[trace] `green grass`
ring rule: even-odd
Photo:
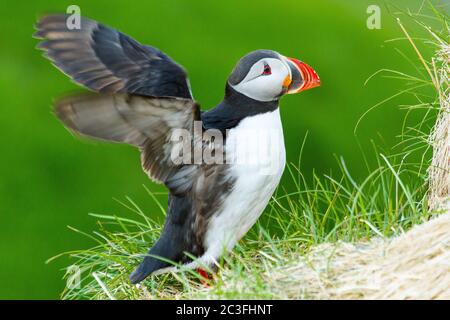
[[[307,253],[312,246],[325,242],[347,241],[352,242],[379,237],[388,237],[399,234],[413,225],[427,220],[431,215],[427,212],[425,176],[411,169],[416,165],[405,163],[394,165],[395,161],[380,154],[378,158],[379,166],[368,174],[364,180],[358,182],[353,179],[343,160],[339,160],[341,171],[334,176],[313,174],[312,183],[308,183],[296,164],[290,164],[287,169],[296,187],[294,192],[288,192],[280,189],[273,198],[263,217],[233,252],[221,261],[218,274],[214,281],[212,289],[206,291],[193,271],[149,277],[140,288],[129,284],[128,275],[141,260],[149,245],[158,238],[161,224],[153,221],[129,197],[121,205],[135,217],[90,214],[98,220],[98,230],[91,235],[72,228],[72,230],[92,239],[97,244],[90,249],[64,253],[73,259],[73,264],[81,268],[81,284],[79,288],[65,290],[62,295],[63,299],[113,298],[117,299],[152,298],[213,298],[277,298],[265,290],[265,282],[262,275]],[[158,199],[158,195],[149,192],[149,196],[164,210]],[[234,283],[236,287],[230,288],[230,283]]]
[[[423,177],[418,179],[416,172],[409,172],[407,164],[393,165],[385,156],[379,155],[380,167],[374,170],[361,182],[354,181],[343,160],[339,161],[342,171],[335,177],[313,175],[313,183],[309,184],[293,163],[287,167],[297,191],[288,193],[278,189],[263,217],[233,252],[221,261],[218,274],[211,289],[206,292],[195,273],[191,271],[149,277],[140,288],[128,284],[128,275],[141,260],[149,245],[157,239],[162,224],[152,221],[130,198],[121,204],[136,217],[128,218],[110,215],[91,214],[98,222],[98,230],[91,235],[72,228],[72,230],[90,238],[97,244],[92,249],[67,252],[73,260],[73,264],[81,268],[82,281],[79,288],[65,290],[61,296],[65,299],[109,298],[130,299],[146,297],[157,298],[190,298],[194,297],[247,298],[275,298],[270,292],[266,292],[262,276],[267,271],[283,265],[307,253],[312,246],[325,242],[366,240],[375,237],[388,237],[399,234],[413,225],[427,220],[430,215],[426,210],[426,188]],[[230,283],[235,283],[237,287],[230,289]],[[157,195],[149,194],[157,202]]]
[[[87,250],[77,250],[61,254],[72,258],[72,265],[81,269],[81,285],[75,289],[67,287],[61,295],[65,299],[218,298],[226,299],[257,298],[278,298],[267,285],[267,275],[274,270],[307,255],[314,246],[321,243],[342,241],[351,242],[365,241],[375,238],[386,238],[398,235],[415,225],[427,221],[433,213],[427,211],[427,170],[432,156],[428,137],[438,111],[438,98],[440,87],[434,76],[439,63],[435,61],[426,62],[416,45],[417,40],[412,40],[401,22],[398,24],[415,50],[422,67],[413,75],[392,70],[380,70],[381,75],[405,81],[405,87],[400,90],[398,95],[412,95],[418,103],[401,107],[407,109],[402,135],[398,139],[398,144],[391,150],[385,150],[374,143],[371,158],[367,154],[361,158],[367,166],[367,173],[364,179],[355,179],[343,158],[337,157],[338,172],[322,175],[316,173],[306,174],[302,171],[301,155],[297,163],[290,163],[286,169],[294,186],[293,190],[278,189],[262,217],[235,249],[219,262],[219,270],[209,287],[202,285],[197,275],[189,270],[149,277],[139,286],[129,285],[128,275],[142,259],[150,244],[157,239],[161,230],[161,223],[154,221],[129,198],[122,202],[124,213],[120,215],[91,214],[98,222],[98,230],[90,234],[71,228],[83,236],[91,238],[95,245]],[[160,203],[160,195],[148,191],[150,197],[164,214],[164,205]],[[409,115],[420,112],[422,121],[410,123]],[[73,270],[71,266],[65,278],[71,284]],[[415,16],[408,13],[407,17],[418,23]],[[435,32],[444,41],[448,43],[448,38]],[[436,89],[433,96],[429,94],[431,88]],[[445,26],[448,19],[440,16]],[[308,143],[306,136],[301,149]]]

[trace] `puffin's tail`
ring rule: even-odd
[[[185,239],[190,237],[186,234],[190,230],[185,226],[190,224],[186,218],[192,212],[190,198],[178,197],[170,194],[168,204],[168,212],[163,231],[159,239],[149,251],[143,261],[133,272],[130,276],[130,281],[133,285],[143,280],[152,273],[160,269],[173,265],[168,261],[180,262],[184,255],[184,252],[189,251]]]
[[[161,254],[162,248],[164,247],[162,243],[161,239],[149,250],[148,254],[141,263],[132,273],[130,276],[130,282],[133,284],[137,284],[143,280],[152,273],[157,270],[170,266],[166,259],[163,260],[158,258]]]

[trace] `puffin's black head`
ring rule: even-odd
[[[314,70],[306,64],[298,60],[285,57],[274,51],[268,50],[258,50],[248,54],[241,58],[229,77],[228,84],[235,90],[248,97],[258,101],[271,101],[278,100],[283,94],[290,93],[297,93],[320,85],[320,79]]]

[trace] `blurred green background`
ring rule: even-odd
[[[412,55],[407,41],[384,42],[403,36],[382,1],[371,0],[313,1],[283,0],[165,1],[6,1],[2,2],[0,56],[0,95],[3,100],[0,115],[1,140],[0,174],[0,298],[44,298],[57,299],[64,285],[61,268],[68,263],[62,259],[47,265],[45,260],[59,253],[92,245],[89,240],[67,229],[70,225],[89,232],[95,228],[95,219],[88,216],[88,212],[119,214],[127,211],[112,198],[122,199],[128,195],[150,215],[157,215],[155,206],[143,187],[143,183],[154,191],[164,191],[161,187],[150,182],[140,168],[138,152],[131,147],[81,141],[71,136],[53,116],[51,106],[55,98],[80,89],[42,57],[35,47],[37,40],[32,39],[33,24],[40,15],[49,12],[64,12],[69,4],[79,4],[82,14],[114,27],[142,42],[160,48],[188,69],[195,99],[205,108],[214,107],[222,98],[226,78],[239,58],[248,52],[257,49],[272,49],[307,62],[319,73],[323,84],[320,88],[284,98],[281,109],[285,132],[288,160],[296,163],[305,132],[310,132],[303,155],[302,170],[307,176],[314,170],[325,173],[337,166],[333,154],[344,156],[356,179],[365,173],[358,141],[364,149],[370,149],[370,139],[383,137],[382,143],[389,146],[400,131],[404,114],[395,106],[406,101],[397,99],[371,113],[362,122],[356,138],[353,131],[357,120],[364,111],[384,98],[398,91],[394,82],[378,77],[364,87],[364,81],[373,73],[382,68],[410,71],[413,67],[397,50]],[[378,4],[381,8],[381,30],[369,30],[366,26],[368,4]],[[417,9],[423,1],[390,1],[402,8]],[[286,178],[283,182],[288,189],[289,183]]]

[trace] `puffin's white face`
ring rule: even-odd
[[[296,93],[319,86],[321,81],[315,71],[305,63],[296,59],[286,57],[272,50],[256,50],[242,57],[233,70],[228,79],[228,85],[241,94],[258,101],[266,102],[279,100],[282,95]]]
[[[282,56],[280,59],[272,58],[263,58],[253,64],[248,73],[242,81],[237,84],[232,86],[235,90],[253,99],[260,101],[270,101],[278,99],[286,90],[290,83],[292,78],[291,69],[286,61],[285,62]]]

